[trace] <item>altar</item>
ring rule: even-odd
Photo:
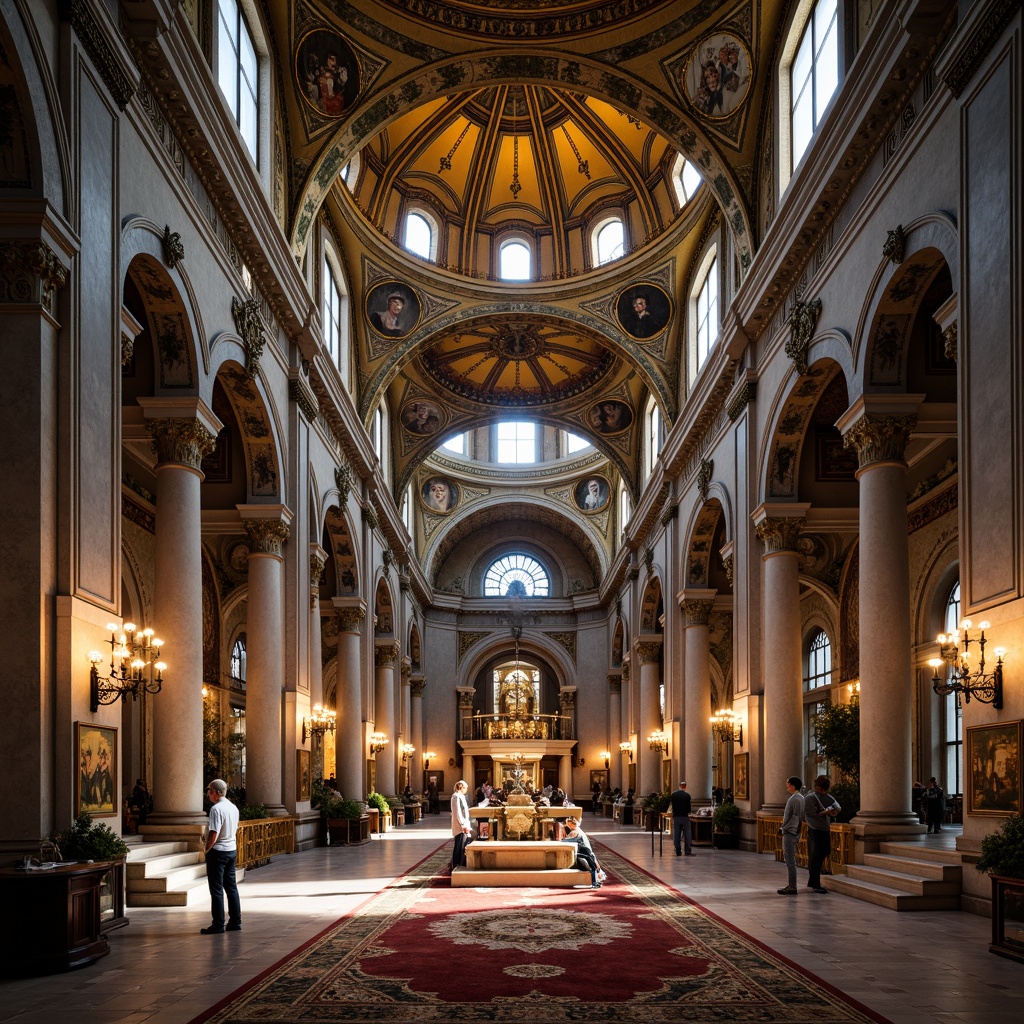
[[[466,866],[452,869],[451,887],[513,887],[517,886],[566,887],[592,884],[589,871],[575,869],[577,844],[555,841],[496,841],[471,843],[466,848]]]

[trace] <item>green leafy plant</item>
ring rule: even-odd
[[[264,804],[254,804],[242,806],[239,810],[239,819],[243,821],[263,819],[269,817],[267,810]]]
[[[321,806],[321,814],[326,819],[358,819],[364,814],[364,806],[360,801],[332,798]]]
[[[315,778],[311,784],[311,808],[321,808],[332,799],[332,792],[323,779]]]
[[[848,822],[859,812],[860,797],[859,786],[852,782],[840,781],[831,786],[829,793],[840,803],[841,809],[835,820],[841,823]]]
[[[646,811],[663,812],[667,810],[670,804],[670,793],[665,793],[652,792],[643,798],[642,808]]]
[[[395,809],[404,808],[404,803],[402,799],[396,795],[394,796],[388,796],[385,798],[390,809],[394,810]]]
[[[126,855],[129,847],[106,824],[95,823],[88,813],[84,813],[78,817],[70,828],[53,834],[50,840],[58,847],[63,860],[117,860]]]
[[[977,870],[986,871],[994,875],[1024,879],[1024,815],[1018,814],[1004,820],[1000,827],[982,839],[981,848],[982,854],[976,865]]]
[[[719,804],[716,808],[713,815],[713,827],[716,832],[734,832],[740,823],[740,808],[732,801]]]
[[[381,814],[387,814],[390,810],[390,805],[386,797],[376,791],[372,791],[367,795],[366,802],[371,806],[377,808]]]
[[[859,786],[860,758],[860,705],[856,700],[846,704],[826,704],[816,715],[815,729],[818,751],[829,763],[833,770],[846,780]]]

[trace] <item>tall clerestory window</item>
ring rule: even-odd
[[[718,313],[719,281],[717,257],[712,262],[703,281],[697,298],[696,309],[696,319],[697,335],[696,354],[697,370],[702,367],[719,335],[719,318]]]
[[[340,362],[341,318],[341,293],[329,261],[325,255],[323,261],[323,325],[324,343],[332,360],[337,366]]]
[[[947,792],[953,794],[962,793],[962,710],[960,701],[955,697],[942,699],[944,718],[944,734],[946,758],[946,770],[945,783]],[[958,630],[960,623],[960,585],[958,580],[947,598],[944,620],[944,632],[948,634]]]
[[[822,119],[826,108],[838,84],[839,72],[837,0],[818,0],[808,19],[794,57],[790,73],[792,167],[796,167],[807,148],[813,135]]]
[[[547,572],[541,564],[531,556],[519,553],[503,556],[495,561],[486,572],[484,582],[484,596],[505,597],[548,597],[550,590],[550,584]]]
[[[536,461],[536,426],[533,422],[509,421],[498,423],[496,428],[497,458],[498,463],[515,464],[532,463]]]
[[[243,632],[237,638],[232,648],[230,663],[230,675],[233,683],[237,688],[244,689],[246,681],[246,636]]]
[[[526,281],[532,279],[532,254],[530,248],[525,242],[518,240],[510,240],[501,245],[499,251],[499,279],[510,281]]]
[[[258,115],[259,103],[258,60],[252,36],[237,0],[218,0],[218,31],[217,54],[218,84],[225,97],[242,137],[254,160],[258,161]]]

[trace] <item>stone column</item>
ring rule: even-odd
[[[336,779],[339,791],[345,798],[359,800],[365,796],[363,784],[364,758],[364,740],[360,649],[361,625],[366,615],[366,604],[363,599],[332,598],[338,625],[336,708]]]
[[[797,543],[809,504],[762,504],[752,515],[759,539],[765,544],[764,565],[764,802],[761,810],[768,814],[780,814],[787,798],[786,779],[794,775],[803,776],[803,710],[802,641],[800,621]]]
[[[157,458],[156,470],[158,499],[155,532],[154,579],[154,624],[165,643],[166,682],[153,702],[154,751],[153,810],[147,825],[192,824],[205,820],[203,809],[203,653],[200,639],[203,634],[200,486],[203,476],[199,468],[202,458],[212,451],[221,424],[201,400],[140,399]]]
[[[709,622],[715,591],[706,589],[685,589],[681,595],[680,605],[685,618],[685,710],[684,729],[685,745],[683,765],[684,777],[695,804],[710,802],[712,789],[711,766],[711,734],[709,721],[711,713],[711,682],[710,669]]]
[[[462,777],[466,782],[468,786],[467,800],[472,807],[476,787],[475,782],[475,763],[473,755],[464,753],[462,767]]]
[[[422,761],[421,755],[426,748],[424,744],[423,721],[423,694],[426,683],[423,673],[413,673],[410,679],[410,741],[416,748],[416,754],[413,760],[413,765],[410,769],[410,783],[416,791],[419,787],[419,781],[414,766]]]
[[[621,732],[621,718],[622,714],[621,705],[622,678],[620,673],[608,674],[607,678],[609,690],[609,744],[608,749],[611,755],[609,769],[609,788],[613,789],[617,787],[622,788],[622,756],[618,750],[618,745],[624,738]]]
[[[622,670],[622,690],[620,700],[621,717],[620,742],[626,742],[633,743],[631,707],[632,702],[631,681],[631,658],[627,653],[623,659]],[[634,765],[635,751],[620,753],[619,763],[622,774],[621,790],[624,795],[630,787],[631,769]]]
[[[241,505],[239,509],[249,540],[247,621],[246,734],[246,801],[251,804],[264,804],[272,816],[287,814],[283,799],[282,734],[282,696],[284,688],[283,544],[289,537],[290,511],[278,505]]]
[[[852,823],[888,831],[920,831],[921,825],[909,808],[912,779],[912,692],[910,595],[905,450],[916,423],[916,410],[922,396],[874,396],[861,397],[837,422],[846,446],[857,451],[859,463],[860,518],[859,557],[860,715],[861,755],[860,810]]]
[[[376,783],[377,791],[386,795],[393,795],[396,790],[396,775],[395,770],[396,746],[394,706],[395,700],[394,668],[400,649],[397,641],[390,639],[377,639],[375,643],[375,705],[374,730],[387,735],[389,744],[376,755],[377,767]]]
[[[410,720],[411,712],[411,660],[407,657],[402,657],[400,668],[400,713],[396,731],[402,743],[409,742],[408,738],[411,730]]]
[[[640,715],[637,757],[638,761],[638,796],[661,791],[661,753],[650,749],[646,741],[652,732],[663,729],[659,695],[661,682],[660,675],[659,658],[662,647],[662,638],[659,634],[639,637],[635,648],[640,661]]]
[[[319,593],[319,586],[328,555],[319,544],[314,543],[310,545],[310,615],[308,652],[309,692],[310,707],[323,703],[322,638]],[[324,758],[323,741],[311,740],[311,778],[318,779],[323,777]]]
[[[559,787],[571,798],[573,789],[572,778],[572,757],[568,754],[563,754],[559,760]]]

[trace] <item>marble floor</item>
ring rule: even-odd
[[[209,922],[208,907],[129,910],[130,925],[110,935],[111,955],[83,969],[47,977],[0,982],[0,1022],[52,1024],[72,1012],[76,1024],[183,1024],[274,963],[370,896],[449,839],[445,818],[435,816],[396,830],[361,847],[321,848],[274,859],[269,865],[248,872],[241,887],[243,931],[206,937],[198,931]],[[587,815],[583,826],[596,838],[754,937],[822,977],[896,1024],[967,1022],[974,1024],[1018,1024],[1024,1017],[1024,966],[989,954],[990,921],[961,912],[895,913],[836,894],[780,897],[775,890],[785,882],[785,869],[768,856],[700,847],[694,858],[674,858],[667,840],[663,856],[651,853],[651,835]],[[927,841],[950,844],[953,837],[945,832]]]

